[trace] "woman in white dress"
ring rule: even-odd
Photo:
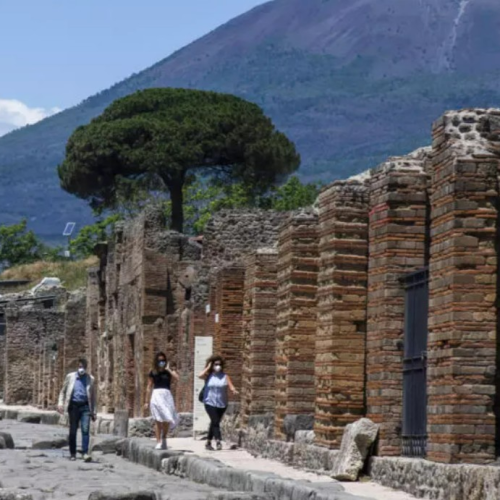
[[[178,423],[179,418],[175,406],[172,394],[170,390],[172,380],[179,380],[178,374],[168,366],[166,355],[162,352],[160,352],[155,355],[153,370],[149,373],[146,400],[151,402],[145,404],[145,410],[149,407],[151,415],[155,421],[155,431],[157,442],[156,449],[167,449],[167,435]]]
[[[207,450],[214,450],[211,439],[215,438],[217,450],[221,450],[222,446],[221,442],[222,440],[220,424],[228,404],[228,388],[234,394],[238,394],[230,378],[224,371],[224,361],[221,356],[215,355],[208,359],[206,367],[199,375],[199,378],[206,380],[203,392],[203,402],[207,413],[210,419],[210,425],[208,431],[207,442],[205,446]]]

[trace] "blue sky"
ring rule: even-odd
[[[77,104],[83,99],[149,66],[234,17],[266,1],[260,0],[0,0],[0,135],[12,128],[36,121],[58,110]]]

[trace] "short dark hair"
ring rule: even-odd
[[[225,363],[225,361],[223,357],[219,355],[213,355],[207,359],[207,366],[208,364],[212,364],[212,365],[216,362],[220,362],[221,366],[221,371],[224,371]]]
[[[88,365],[88,363],[86,359],[84,358],[79,358],[78,362],[80,367],[80,364],[83,368],[87,369]]]

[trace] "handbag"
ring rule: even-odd
[[[209,379],[211,375],[209,375],[206,379],[203,387],[200,391],[198,398],[199,402],[202,403],[204,402],[204,396],[206,387]]]

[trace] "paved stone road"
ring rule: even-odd
[[[103,490],[115,492],[126,492],[142,490],[154,490],[161,494],[162,500],[205,500],[213,488],[162,474],[142,466],[131,463],[115,455],[95,455],[95,462],[87,464],[80,460],[73,462],[69,461],[69,452],[65,450],[0,450],[0,481],[6,489],[16,488],[33,495],[34,500],[87,500],[90,493],[97,490]],[[31,447],[33,441],[49,439],[68,435],[66,429],[36,424],[25,424],[3,419],[0,423],[0,429],[13,435],[16,446]]]

